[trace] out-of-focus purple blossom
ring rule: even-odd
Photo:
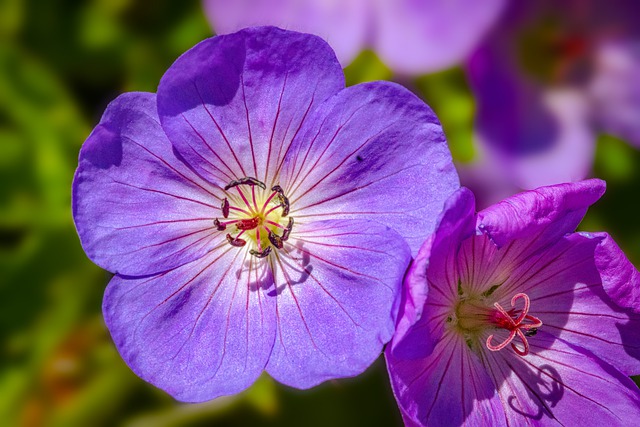
[[[423,245],[405,279],[405,290],[396,334],[385,352],[394,392],[407,426],[480,426],[633,425],[640,416],[640,391],[627,375],[640,373],[640,275],[607,233],[578,233],[574,231],[589,206],[601,197],[605,189],[604,181],[592,180],[540,188],[513,196],[476,214],[473,193],[463,187],[447,201],[437,229]]]
[[[431,109],[409,91],[393,83],[376,82],[345,88],[342,70],[330,47],[316,36],[263,26],[205,40],[181,56],[164,74],[157,93],[126,93],[112,102],[82,148],[73,186],[73,213],[80,239],[89,258],[115,275],[106,289],[103,308],[105,320],[120,354],[137,375],[184,401],[201,401],[245,390],[264,370],[280,382],[304,389],[329,379],[357,375],[372,363],[393,334],[402,278],[424,230],[432,230],[445,200],[459,185],[440,125]]]
[[[234,0],[204,0],[204,7],[215,31],[220,34],[232,32],[246,26],[259,25],[272,25],[318,35],[328,41],[334,49],[342,65],[347,66],[360,51],[366,48],[372,48],[390,68],[398,73],[411,74],[430,72],[449,67],[463,60],[478,43],[498,17],[506,2],[502,0],[480,0],[472,2],[465,0]]]
[[[609,133],[640,146],[640,81],[640,3],[630,0],[604,0],[562,1],[542,0],[529,2],[512,2],[499,23],[469,60],[468,68],[471,85],[478,99],[477,126],[480,144],[501,168],[506,177],[521,189],[583,179],[588,175],[592,167],[595,138],[599,132]]]

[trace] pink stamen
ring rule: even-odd
[[[509,330],[509,336],[502,342],[496,345],[492,344],[494,336],[493,334],[488,337],[486,341],[487,348],[491,351],[498,351],[504,348],[510,343],[514,351],[521,356],[526,356],[529,352],[529,344],[526,336],[522,331],[532,330],[542,326],[542,320],[528,314],[530,307],[530,299],[525,293],[517,293],[511,300],[511,304],[513,308],[509,313],[501,307],[499,303],[493,303],[496,310],[492,317],[492,323],[501,328]],[[521,297],[524,301],[524,306],[518,317],[514,319],[513,315],[516,303]],[[525,349],[521,350],[512,342],[517,334],[521,340]],[[531,323],[522,323],[527,320]]]

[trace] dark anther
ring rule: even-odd
[[[241,247],[245,245],[246,243],[247,242],[243,239],[239,238],[234,238],[229,234],[227,234],[226,237],[229,243],[233,246],[237,247]]]
[[[527,337],[531,337],[536,335],[538,330],[538,328],[532,328],[530,329],[525,331],[524,334]]]
[[[282,241],[287,241],[292,230],[294,224],[294,220],[292,216],[291,218],[290,216],[288,224],[281,237]]]
[[[272,245],[278,249],[279,249],[283,248],[283,239],[279,236],[271,231],[269,231],[268,234],[268,238]]]
[[[284,191],[281,186],[277,185],[275,185],[270,189],[278,194],[276,198],[281,206],[282,206],[283,210],[282,216],[285,217],[289,214],[290,206],[288,198],[284,195]]]
[[[214,220],[214,224],[216,228],[218,231],[222,231],[226,229],[226,224],[221,223],[217,218],[215,219]]]
[[[244,185],[257,186],[263,189],[266,189],[266,185],[262,182],[255,178],[251,177],[244,177],[237,180],[232,181],[224,187],[225,191],[229,189],[240,185]]]
[[[222,212],[224,218],[228,218],[229,214],[230,208],[229,202],[227,198],[224,198],[222,202],[221,208]]]
[[[268,247],[264,249],[264,250],[260,252],[252,249],[249,251],[251,255],[252,255],[258,258],[264,258],[268,256],[271,252],[271,247]]]

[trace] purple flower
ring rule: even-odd
[[[256,25],[273,25],[318,35],[328,41],[334,49],[341,63],[347,66],[363,48],[372,48],[388,66],[397,72],[411,74],[429,72],[449,67],[464,59],[498,17],[505,4],[505,0],[480,0],[473,2],[462,0],[289,0],[204,0],[205,10],[216,32],[223,34],[235,31],[245,26]]]
[[[627,425],[635,423],[640,415],[640,391],[627,375],[640,373],[640,275],[607,234],[573,232],[589,206],[603,194],[606,185],[597,179],[575,183],[545,187],[513,196],[475,215],[473,194],[465,188],[459,190],[447,202],[438,227],[424,244],[408,273],[397,333],[386,350],[387,363],[395,395],[407,425],[472,426],[542,425]]]
[[[593,0],[560,2],[549,0],[513,2],[481,47],[470,57],[468,69],[471,85],[478,99],[477,127],[481,144],[493,163],[498,164],[506,178],[522,189],[582,179],[591,171],[597,132],[604,132],[620,137],[640,147],[640,78],[640,26],[637,17],[640,13],[640,4],[633,0]]]
[[[121,355],[137,375],[184,401],[201,401],[244,390],[264,371],[282,383],[303,389],[328,379],[360,374],[380,353],[383,345],[392,337],[402,279],[411,256],[420,246],[417,230],[431,230],[445,200],[459,185],[439,122],[429,108],[410,92],[393,83],[377,82],[344,88],[344,76],[332,50],[319,37],[263,26],[205,40],[181,56],[162,77],[157,93],[127,93],[113,101],[83,146],[73,186],[73,214],[86,254],[98,265],[116,274],[106,289],[103,308],[105,320]]]

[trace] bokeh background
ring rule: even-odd
[[[311,390],[299,391],[282,386],[265,376],[243,394],[196,405],[181,404],[133,375],[118,356],[102,320],[100,300],[111,275],[92,264],[83,253],[72,222],[70,189],[79,149],[111,99],[125,91],[155,91],[162,73],[184,51],[213,33],[200,1],[112,0],[0,0],[0,425],[5,426],[249,426],[386,426],[401,425],[381,358],[361,377],[330,382]],[[364,50],[345,69],[347,85],[386,78],[404,84],[431,105],[441,119],[455,160],[463,171],[473,170],[479,159],[474,120],[477,104],[463,64],[423,75],[398,74],[386,67],[373,51]],[[598,134],[592,175],[608,181],[607,195],[591,209],[580,227],[585,230],[610,232],[637,267],[640,263],[640,151],[625,141],[606,134]],[[512,183],[495,181],[482,190],[491,193],[493,184],[497,194],[513,187]],[[474,187],[474,174],[462,173],[462,183]]]

